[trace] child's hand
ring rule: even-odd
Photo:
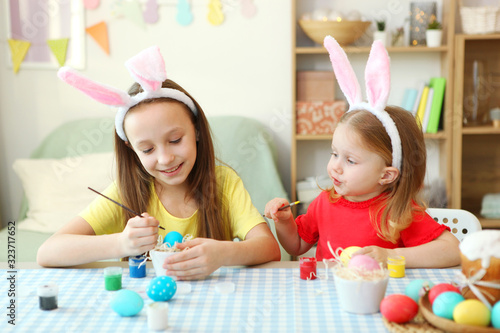
[[[377,246],[366,246],[353,253],[352,256],[363,254],[367,255],[373,258],[379,262],[383,264],[384,268],[386,265],[388,257],[393,256],[395,255],[393,250],[391,249],[382,248]]]
[[[157,242],[158,236],[158,230],[159,222],[153,217],[146,213],[142,213],[142,217],[137,216],[129,219],[125,228],[118,238],[122,249],[123,257],[128,256],[133,256],[142,254],[154,248]]]
[[[177,248],[181,250],[189,249],[166,258],[162,268],[167,270],[167,275],[171,276],[175,276],[180,280],[192,280],[205,278],[223,265],[223,260],[225,251],[224,244],[225,242],[212,239],[202,238],[197,238],[183,243],[177,243]]]
[[[285,199],[281,198],[274,198],[266,204],[265,209],[265,214],[264,212],[265,217],[273,219],[276,222],[287,220],[291,218],[293,219],[291,208],[287,208],[283,210],[279,211],[277,210],[282,207],[290,203]]]

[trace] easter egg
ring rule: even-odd
[[[380,311],[383,316],[388,320],[397,323],[403,323],[407,322],[411,320],[417,315],[418,311],[418,305],[412,298],[405,295],[399,294],[393,294],[385,297],[381,302],[380,307]]]
[[[172,247],[176,244],[174,243],[182,243],[183,239],[183,237],[179,232],[175,231],[172,231],[167,234],[166,235],[163,241],[163,243],[166,243],[170,246],[168,247]]]
[[[409,296],[411,298],[416,302],[425,294],[427,288],[432,288],[434,285],[434,283],[430,281],[422,279],[415,279],[417,280],[413,280],[406,286],[405,291],[405,295]]]
[[[167,301],[171,299],[175,294],[177,289],[177,285],[175,281],[172,277],[166,276],[159,276],[153,279],[152,279],[146,290],[148,297],[155,301]]]
[[[493,307],[491,313],[491,322],[493,327],[496,328],[500,329],[500,301],[498,301]]]
[[[351,258],[353,253],[361,249],[361,247],[355,246],[350,246],[352,247],[347,247],[347,248],[343,250],[340,256],[341,261],[345,267],[347,265]]]
[[[141,296],[136,292],[131,290],[123,289],[116,292],[110,303],[111,308],[119,315],[123,317],[127,317],[134,316],[140,312],[144,306],[144,302]]]
[[[382,269],[381,268],[378,262],[373,258],[367,255],[355,255],[349,260],[348,265],[349,268],[356,268],[369,270],[369,271]]]
[[[486,305],[484,305],[481,301],[474,299],[467,299],[456,306],[453,312],[453,318],[456,323],[460,324],[478,326],[488,326],[490,322],[490,312]]]
[[[451,291],[458,293],[460,293],[460,291],[457,287],[452,284],[446,283],[441,283],[434,286],[430,289],[428,297],[431,304],[433,304],[433,303],[437,296],[444,292]]]
[[[435,299],[432,305],[432,309],[434,314],[440,317],[448,319],[453,320],[453,312],[455,308],[459,303],[464,301],[465,299],[461,294],[453,291],[445,291],[438,295]]]

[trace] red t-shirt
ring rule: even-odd
[[[450,228],[438,223],[426,213],[422,214],[415,212],[412,224],[400,233],[400,238],[396,244],[381,239],[377,234],[370,221],[370,206],[382,195],[363,202],[352,202],[342,198],[333,203],[329,201],[329,191],[323,191],[309,206],[306,214],[298,216],[296,220],[299,236],[306,242],[310,244],[318,243],[316,254],[317,260],[333,258],[327,244],[328,240],[334,252],[339,248],[345,249],[350,246],[356,246],[363,247],[372,245],[387,248],[411,247],[424,244],[440,236],[443,231]]]

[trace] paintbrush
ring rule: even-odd
[[[90,187],[88,187],[88,189],[100,195],[114,203],[126,210],[135,215],[139,217],[143,217],[142,215],[136,212],[131,209],[120,203],[95,190]],[[161,226],[158,227],[164,230],[165,230],[165,228]]]
[[[293,202],[289,204],[282,207],[278,208],[278,211],[281,211],[288,208],[298,204],[300,203],[300,201],[296,201],[294,202]],[[261,216],[265,217],[267,216],[263,215]]]

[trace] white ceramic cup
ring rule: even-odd
[[[166,270],[162,267],[166,258],[172,255],[176,254],[176,252],[170,252],[151,250],[150,253],[155,271],[157,277],[158,276],[166,276]],[[176,280],[175,276],[174,278],[173,276],[174,280]]]
[[[341,307],[344,311],[357,314],[370,314],[379,312],[380,308],[380,304],[385,295],[389,277],[379,280],[347,280],[334,275],[335,286]]]

